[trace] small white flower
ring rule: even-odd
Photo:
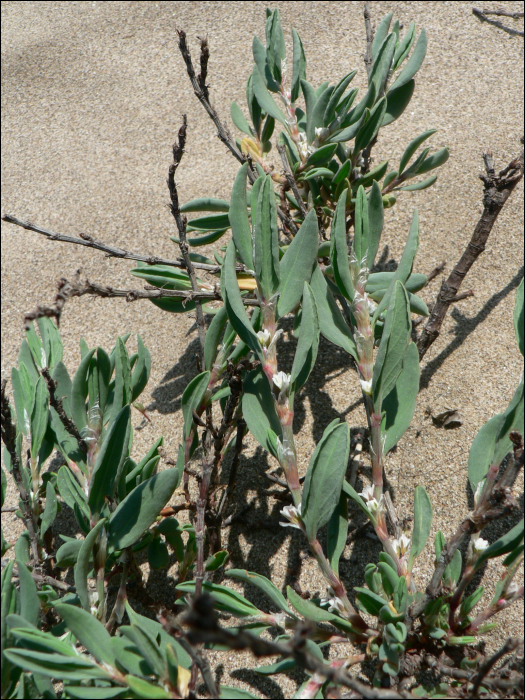
[[[360,379],[360,384],[362,389],[365,394],[370,395],[372,394],[372,380],[366,380]]]
[[[375,498],[367,502],[367,506],[371,514],[372,514],[374,517],[382,506],[383,500],[383,496],[381,496],[379,503]]]
[[[345,610],[344,605],[340,598],[334,597],[329,600],[329,604],[328,609],[330,612],[334,612],[342,615]]]
[[[358,494],[367,502],[369,501],[374,500],[374,485],[370,485],[365,487],[361,493]]]
[[[263,329],[263,330],[258,332],[257,335],[259,342],[263,348],[264,348],[268,347],[271,341],[271,334],[267,329]]]
[[[281,371],[273,375],[273,382],[274,386],[278,388],[281,394],[287,393],[290,383],[291,379],[291,375]]]
[[[399,539],[394,539],[392,543],[398,557],[401,558],[407,552],[409,548],[411,543],[411,539],[404,534],[403,533]]]
[[[508,598],[513,596],[518,590],[518,586],[516,582],[515,581],[511,581],[507,587],[506,590],[505,594],[505,598]]]
[[[489,542],[480,537],[473,542],[473,553],[477,555],[481,554],[488,546]]]
[[[296,528],[302,530],[303,528],[301,517],[301,503],[297,508],[294,506],[287,506],[283,508],[279,513],[286,518],[291,522],[286,523],[280,522],[279,524],[284,527],[291,527]]]
[[[476,507],[479,503],[479,502],[485,483],[486,479],[482,479],[478,484],[476,490],[474,494],[474,503]]]

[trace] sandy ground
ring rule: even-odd
[[[3,119],[2,210],[65,234],[84,233],[129,249],[168,257],[178,254],[168,236],[176,234],[168,209],[166,181],[171,146],[184,112],[188,115],[188,145],[178,179],[182,201],[204,194],[228,198],[237,165],[216,137],[214,128],[192,93],[176,43],[175,27],[184,28],[196,57],[199,36],[208,35],[211,51],[209,82],[213,103],[227,122],[232,99],[245,107],[244,87],[252,66],[252,35],[264,36],[264,2],[3,2],[2,7],[2,115]],[[409,140],[431,126],[439,129],[430,142],[435,149],[448,144],[451,156],[433,189],[401,195],[395,208],[387,212],[383,242],[389,245],[388,258],[399,259],[415,205],[420,212],[421,242],[415,269],[426,273],[445,258],[450,269],[466,245],[481,210],[482,187],[478,177],[483,149],[492,148],[499,168],[519,153],[523,116],[523,40],[475,20],[468,2],[373,2],[374,22],[391,10],[406,27],[412,19],[429,35],[429,48],[410,107],[400,120],[383,130],[374,152],[377,163],[388,157],[394,167]],[[410,513],[414,486],[425,485],[434,505],[433,529],[450,535],[467,510],[466,466],[471,439],[491,415],[504,409],[518,384],[522,363],[512,329],[512,311],[522,263],[522,184],[512,196],[489,238],[488,247],[466,280],[476,295],[456,305],[422,365],[422,388],[412,426],[388,460],[387,471],[400,515]],[[148,404],[153,422],[135,433],[134,451],[140,456],[161,433],[169,453],[175,454],[181,433],[180,395],[195,371],[196,335],[192,317],[167,315],[146,301],[133,303],[82,298],[68,302],[61,328],[67,366],[72,372],[79,359],[79,335],[91,346],[112,347],[117,333],[141,334],[154,359],[144,403]],[[36,234],[2,224],[2,377],[9,377],[23,336],[23,313],[53,299],[56,278],[73,276],[78,268],[92,280],[122,287],[138,286],[128,273],[133,263],[111,259],[89,249],[49,242]],[[325,595],[314,561],[300,559],[306,550],[299,533],[278,527],[279,503],[266,495],[272,484],[260,475],[277,465],[249,440],[236,490],[238,505],[254,504],[245,521],[225,533],[232,565],[269,575],[279,585],[288,584],[299,566],[301,586]],[[293,25],[300,33],[306,50],[308,79],[315,85],[358,68],[355,84],[365,86],[363,55],[365,44],[361,2],[278,2],[288,43]],[[297,402],[296,426],[301,470],[305,470],[313,446],[333,417],[346,417],[353,429],[365,425],[356,379],[343,352],[323,341],[317,367]],[[274,697],[292,697],[299,676],[293,674],[278,684],[241,668],[256,665],[251,658],[217,654],[222,681]],[[364,564],[378,553],[378,544],[363,538],[346,550],[341,568],[347,586],[361,585]],[[508,635],[522,634],[522,609],[518,604],[503,614],[500,627],[486,641],[492,649]],[[446,407],[459,408],[465,421],[460,429],[440,431],[424,415],[428,406],[435,414]],[[173,594],[173,579],[164,572],[153,572],[151,581],[168,602]],[[419,559],[416,578],[423,583],[433,567],[431,551]],[[12,515],[4,517],[5,538],[11,540],[21,531]],[[280,346],[283,369],[291,362],[289,337]],[[491,565],[486,583],[490,593],[501,569]],[[490,529],[490,540],[520,517],[517,513],[509,522]],[[431,303],[439,287],[439,278],[422,295]],[[245,595],[265,609],[266,601],[249,588]],[[506,9],[522,10],[521,2],[505,2]]]

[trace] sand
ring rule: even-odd
[[[93,237],[136,251],[170,257],[179,253],[168,236],[177,234],[169,211],[166,181],[170,149],[185,112],[189,118],[187,150],[178,177],[181,201],[204,195],[228,198],[238,165],[216,137],[214,127],[194,97],[177,46],[176,27],[185,29],[195,58],[198,54],[198,36],[207,35],[210,45],[209,81],[212,102],[230,127],[229,106],[234,98],[245,111],[244,86],[252,68],[251,44],[253,35],[264,38],[264,2],[3,2],[2,7],[2,111],[3,117],[2,210],[66,234],[90,233]],[[388,158],[394,168],[409,140],[429,127],[439,129],[430,141],[433,148],[450,147],[450,158],[432,189],[403,195],[387,214],[382,243],[389,246],[388,258],[399,259],[415,205],[419,210],[422,238],[414,270],[427,273],[446,258],[449,271],[468,241],[481,211],[482,185],[478,178],[484,149],[492,149],[499,168],[519,153],[523,124],[523,40],[476,20],[468,2],[373,2],[374,23],[390,11],[406,26],[414,19],[417,29],[427,28],[429,51],[417,78],[415,96],[402,118],[382,131],[374,153],[376,163]],[[468,500],[466,467],[471,440],[489,417],[505,409],[519,381],[522,363],[511,326],[515,292],[522,273],[523,184],[512,195],[492,232],[486,249],[464,283],[475,295],[456,305],[422,364],[423,382],[413,423],[386,464],[399,514],[411,513],[413,488],[419,484],[427,488],[435,508],[432,535],[440,528],[448,537],[466,513]],[[60,327],[70,373],[78,364],[80,335],[90,346],[113,347],[117,333],[131,332],[131,349],[139,332],[154,357],[151,377],[143,398],[153,421],[135,432],[134,454],[141,455],[162,434],[168,453],[175,455],[181,434],[180,396],[196,369],[197,339],[192,315],[170,315],[145,302],[82,298],[68,302]],[[57,278],[72,277],[79,268],[92,280],[124,288],[141,286],[129,274],[133,262],[106,258],[94,250],[56,243],[12,225],[2,224],[2,378],[9,377],[23,336],[23,314],[53,299]],[[270,575],[279,587],[290,583],[299,562],[301,587],[325,595],[314,561],[298,559],[307,552],[300,533],[278,527],[279,502],[267,495],[272,486],[262,473],[277,466],[250,438],[241,466],[236,495],[238,505],[253,504],[245,520],[225,533],[231,565]],[[277,2],[289,48],[293,25],[302,37],[307,57],[307,78],[314,84],[337,80],[354,67],[359,71],[354,83],[362,88],[367,80],[363,60],[365,44],[361,2]],[[317,367],[297,401],[296,429],[301,473],[305,471],[314,445],[331,419],[344,416],[354,430],[365,424],[355,373],[343,352],[323,341]],[[257,665],[250,655],[217,654],[223,682],[275,697],[292,697],[298,676],[266,680],[241,668]],[[361,539],[346,549],[340,571],[347,586],[361,585],[364,564],[380,550],[370,539]],[[499,628],[486,639],[489,649],[522,632],[522,607],[516,604],[502,615]],[[465,422],[457,431],[437,429],[425,415],[427,406],[436,414],[448,407],[460,409]],[[171,600],[175,568],[151,574],[154,589]],[[433,567],[430,547],[417,563],[416,580],[423,584]],[[22,528],[12,514],[4,516],[4,537],[14,540]],[[289,332],[279,347],[284,370],[291,363]],[[518,513],[488,531],[491,540],[521,517]],[[495,565],[488,567],[487,586],[489,595],[502,569]],[[441,282],[439,277],[421,294],[430,304]],[[266,610],[267,603],[254,589],[245,588],[245,595]],[[506,9],[522,10],[521,2],[505,2]],[[141,415],[134,413],[134,427],[141,426]],[[8,506],[16,502],[10,485]]]

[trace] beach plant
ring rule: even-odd
[[[427,336],[436,337],[447,307],[457,299],[460,282],[481,251],[465,253],[442,289],[431,315],[418,293],[428,277],[413,270],[421,230],[415,210],[396,269],[384,270],[378,260],[384,225],[384,209],[394,205],[397,193],[431,187],[437,175],[405,184],[445,163],[448,150],[416,152],[434,131],[413,138],[395,169],[371,161],[380,130],[400,117],[413,95],[415,75],[426,54],[426,34],[411,25],[404,32],[389,12],[373,33],[366,6],[368,88],[360,102],[350,85],[356,71],[316,89],[306,81],[306,60],[300,36],[293,30],[292,75],[287,72],[279,10],[267,11],[266,46],[254,38],[254,66],[246,87],[249,122],[235,102],[230,115],[243,138],[231,139],[210,103],[206,84],[208,45],[202,41],[201,74],[196,76],[183,31],[178,40],[194,88],[218,128],[219,135],[241,164],[228,202],[204,197],[181,206],[175,178],[186,144],[186,119],[174,145],[167,183],[181,257],[172,261],[131,253],[85,238],[64,237],[7,215],[2,218],[57,239],[86,245],[138,261],[133,273],[155,289],[119,290],[90,282],[61,280],[54,307],[40,307],[26,316],[26,336],[11,375],[12,402],[2,382],[2,507],[9,477],[20,495],[16,513],[26,527],[16,542],[2,543],[2,697],[126,698],[257,697],[247,691],[219,684],[205,649],[232,652],[251,650],[255,657],[277,657],[277,662],[252,668],[260,676],[278,675],[297,667],[306,672],[294,698],[512,697],[524,688],[518,662],[524,642],[512,637],[491,656],[479,642],[495,628],[498,615],[524,596],[516,577],[523,562],[523,524],[513,487],[523,464],[524,376],[504,412],[491,418],[476,434],[467,460],[472,502],[466,513],[451,513],[457,528],[448,540],[440,530],[434,538],[434,570],[428,581],[415,580],[413,567],[428,545],[434,508],[424,486],[415,486],[412,513],[397,513],[385,481],[387,457],[411,424],[419,391],[420,361],[431,341],[418,339],[412,313],[428,319]],[[134,355],[127,348],[128,335],[119,336],[112,351],[80,342],[79,365],[71,376],[62,360],[62,343],[57,325],[67,298],[86,294],[150,300],[166,311],[196,313],[200,349],[199,368],[182,394],[183,433],[176,458],[167,455],[160,436],[143,456],[133,459],[132,411],[150,420],[140,399],[149,379],[152,358],[139,335]],[[326,584],[326,597],[308,597],[257,572],[230,567],[221,532],[235,517],[235,481],[247,432],[280,466],[283,506],[279,525],[300,530]],[[317,356],[321,335],[348,353],[367,416],[366,442],[372,481],[356,491],[356,473],[350,468],[350,426],[339,418],[326,425],[302,476],[293,425],[295,397],[319,366]],[[379,541],[383,551],[364,567],[362,585],[350,589],[339,569],[356,506]],[[486,154],[485,191],[493,222],[523,173],[523,155],[495,176],[492,155]],[[152,570],[175,566],[176,595],[169,607],[155,599],[142,577],[144,556]],[[284,372],[279,340],[288,316],[294,315],[295,349],[290,373]],[[524,280],[515,293],[514,326],[519,351],[524,354]],[[274,612],[264,612],[228,584],[231,580],[260,589]],[[481,582],[488,560],[499,559],[502,573],[491,598]],[[231,229],[231,239],[210,258],[190,249],[219,240]],[[60,534],[60,521],[70,508],[78,536]],[[277,122],[281,129],[274,142],[282,160],[282,172],[268,161]],[[157,615],[155,620],[138,613],[129,601],[135,599]],[[495,538],[489,525],[502,519],[504,533]],[[211,215],[187,221],[184,213],[204,211]],[[185,501],[169,505],[176,491]]]

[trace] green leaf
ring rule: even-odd
[[[50,480],[46,485],[46,501],[44,511],[41,517],[40,535],[42,538],[56,518],[57,510],[57,501],[54,487]]]
[[[306,162],[304,167],[318,167],[324,165],[330,161],[334,155],[337,148],[337,144],[327,144],[318,148],[312,153],[311,153]]]
[[[419,387],[420,372],[419,363],[419,357],[416,345],[410,342],[404,356],[402,369],[393,388],[382,401],[382,410],[386,413],[385,422],[381,429],[386,438],[383,449],[385,454],[394,447],[410,425],[414,413]]]
[[[277,436],[282,437],[281,425],[276,411],[274,398],[268,380],[260,368],[247,372],[243,385],[242,407],[243,415],[249,430],[260,445],[277,457],[272,444],[268,438],[268,431],[272,430]]]
[[[356,196],[355,211],[354,236],[353,248],[356,258],[359,264],[364,257],[368,258],[369,221],[368,220],[368,204],[366,194],[363,186],[359,186]]]
[[[293,55],[293,68],[291,88],[291,102],[295,103],[299,96],[301,89],[301,80],[306,79],[306,59],[302,41],[296,30],[292,27]]]
[[[35,626],[39,626],[40,616],[40,606],[36,584],[33,579],[29,570],[22,561],[17,561],[19,581],[20,607],[20,615],[31,624]]]
[[[382,42],[373,63],[369,78],[369,85],[374,84],[378,96],[382,95],[384,90],[385,84],[391,67],[395,49],[396,41],[396,34],[390,33]],[[378,38],[380,40],[381,34]]]
[[[347,87],[357,73],[355,69],[343,77],[336,86],[332,93],[323,118],[323,123],[327,128],[334,119],[338,110],[339,110],[340,101]]]
[[[75,686],[68,684],[65,688],[68,697],[77,698],[80,700],[103,700],[121,697],[129,692],[128,688],[124,687],[105,687],[87,686],[83,685]]]
[[[110,428],[105,437],[97,456],[90,482],[90,489],[88,501],[92,513],[101,513],[106,497],[112,499],[117,484],[121,476],[123,464],[128,452],[131,429],[131,411],[130,406],[126,405],[119,412],[111,424]]]
[[[224,565],[229,557],[229,553],[225,550],[222,550],[218,552],[209,556],[205,563],[205,571],[215,571]]]
[[[485,549],[479,556],[474,565],[475,570],[477,570],[489,559],[497,557],[512,551],[520,544],[524,536],[524,518],[504,535]]]
[[[29,672],[38,673],[59,680],[68,680],[81,681],[91,679],[110,679],[112,675],[84,657],[68,657],[58,654],[49,654],[21,649],[10,649],[3,652],[7,659],[17,666]]]
[[[318,229],[317,215],[312,208],[308,213],[280,262],[280,276],[279,297],[277,307],[277,316],[282,317],[291,311],[300,303],[305,282],[310,282],[317,255]]]
[[[332,514],[328,522],[327,531],[327,554],[332,570],[339,575],[339,561],[345,547],[346,543],[348,528],[348,505],[346,496],[342,491],[338,505]]]
[[[348,250],[346,234],[346,204],[347,194],[345,190],[339,198],[334,214],[332,223],[331,240],[331,259],[335,282],[342,295],[346,297],[349,301],[353,301],[354,290],[348,262]]]
[[[444,572],[443,579],[445,583],[448,587],[453,587],[459,579],[461,574],[462,560],[461,552],[458,548],[454,553],[451,561],[446,567]]]
[[[301,79],[300,83],[305,101],[306,111],[306,128],[307,138],[308,142],[312,142],[308,135],[309,131],[308,126],[311,120],[314,108],[318,98],[317,97],[316,92],[310,83],[305,79]]]
[[[57,482],[57,486],[60,494],[68,506],[74,511],[76,504],[83,513],[85,517],[89,519],[90,513],[86,497],[83,490],[78,481],[72,473],[69,467],[63,466],[58,470]]]
[[[66,542],[57,550],[56,558],[57,566],[61,568],[68,568],[75,565],[81,548],[83,543],[82,540],[75,539]]]
[[[38,453],[44,439],[48,423],[48,412],[49,396],[47,386],[44,379],[41,375],[36,382],[35,390],[30,419],[31,431],[31,453],[32,459],[36,461]]]
[[[423,550],[429,537],[433,513],[432,505],[429,497],[423,486],[416,486],[414,493],[414,524],[412,534],[412,543],[408,563],[409,570],[411,570],[415,559]]]
[[[204,197],[191,200],[185,204],[181,205],[180,210],[182,213],[202,211],[223,212],[229,212],[229,203],[226,201],[221,199],[208,197]],[[250,131],[249,135],[251,135]]]
[[[303,599],[289,586],[287,586],[287,597],[292,606],[305,618],[313,622],[328,622],[351,633],[355,632],[354,629],[347,620],[316,605],[311,601]]]
[[[233,687],[229,686],[221,685],[219,698],[222,700],[241,700],[248,699],[246,700],[254,699],[258,697],[246,690]]]
[[[258,616],[261,612],[243,596],[224,586],[205,581],[203,584],[203,591],[211,595],[214,600],[216,609],[239,617]],[[176,585],[177,590],[193,594],[195,589],[195,581],[187,581]]]
[[[246,182],[248,163],[244,163],[239,170],[233,185],[231,196],[231,201],[229,213],[229,220],[232,231],[233,239],[242,261],[249,269],[253,269],[254,265],[253,260],[253,247],[251,229],[248,215],[246,189]]]
[[[116,657],[111,643],[111,639],[110,635],[103,624],[87,611],[69,604],[55,604],[55,608],[66,623],[68,628],[89,653],[93,655],[98,662],[104,662],[114,666],[116,662]]]
[[[197,232],[198,234],[210,231],[215,231],[219,229],[223,230],[227,230],[230,225],[228,212],[204,217],[197,218],[190,221],[187,226],[187,232]]]
[[[169,554],[167,546],[161,539],[160,537],[154,537],[150,542],[148,546],[147,557],[148,555],[148,561],[152,569],[161,569],[165,567],[169,564]]]
[[[183,439],[186,440],[190,435],[193,425],[193,411],[198,411],[209,383],[210,375],[210,371],[206,371],[194,377],[183,392],[181,403],[184,422]]]
[[[333,92],[334,88],[328,85],[318,97],[310,113],[307,112],[307,125],[306,132],[308,143],[312,143],[316,139],[315,129],[324,127],[323,118]]]
[[[330,179],[333,177],[333,172],[329,168],[323,167],[318,167],[303,173],[301,177],[302,180],[314,180],[318,178],[324,177]]]
[[[286,118],[268,91],[258,65],[255,65],[252,73],[252,88],[256,99],[260,106],[266,113],[282,123],[286,128]]]
[[[219,346],[221,336],[228,319],[226,307],[224,304],[213,318],[208,328],[205,339],[204,355],[205,369],[211,372],[218,353],[218,344]]]
[[[476,591],[463,600],[461,604],[460,613],[459,612],[460,619],[465,619],[481,599],[485,589],[481,585]]]
[[[167,290],[172,290],[179,289],[185,291],[191,289],[191,282],[187,273],[166,265],[154,265],[142,266],[140,265],[136,268],[132,269],[131,273],[135,276],[142,279],[155,286]]]
[[[359,608],[374,616],[378,616],[382,607],[388,604],[388,601],[382,597],[365,588],[359,587],[354,587],[354,590],[357,591],[356,602]]]
[[[399,166],[399,174],[403,173],[405,169],[413,155],[422,143],[435,133],[436,133],[437,129],[431,129],[424,132],[411,141],[405,150],[401,158]]]
[[[257,216],[253,230],[254,248],[254,263],[257,280],[266,301],[270,300],[279,287],[279,244],[276,207],[271,176],[266,176],[259,193],[257,205]]]
[[[226,576],[232,577],[253,585],[262,590],[273,603],[281,610],[285,612],[292,617],[295,617],[295,613],[289,607],[285,598],[276,586],[268,579],[260,574],[248,571],[244,569],[230,569],[225,572]]]
[[[127,349],[122,339],[118,336],[115,348],[115,382],[113,402],[110,417],[110,421],[116,421],[117,417],[120,413],[122,408],[131,402],[132,393],[131,390],[131,374],[130,363]]]
[[[335,426],[331,425],[326,429],[311,458],[304,482],[302,501],[302,515],[309,541],[313,541],[316,537],[317,531],[328,522],[339,501],[345,472],[347,467],[350,443],[349,434],[349,427],[345,422]]]
[[[230,112],[232,120],[237,128],[242,132],[246,134],[251,137],[253,133],[244,115],[235,100],[231,102]],[[220,211],[226,211],[221,209]]]
[[[251,350],[255,352],[261,362],[264,362],[264,356],[255,332],[251,324],[244,307],[242,301],[235,271],[235,247],[233,242],[230,242],[227,249],[222,270],[221,279],[221,289],[225,305],[227,309],[228,317],[232,326],[241,339]]]
[[[388,34],[393,14],[392,12],[388,12],[385,16],[380,22],[376,30],[374,35],[371,49],[372,57],[375,61],[382,45]]]
[[[135,401],[140,395],[144,389],[148,381],[151,370],[151,356],[149,351],[145,346],[140,335],[137,335],[138,351],[138,358],[133,370],[131,381],[132,390],[131,401]]]
[[[97,540],[106,521],[103,517],[90,531],[84,540],[80,549],[74,571],[74,578],[77,594],[81,602],[83,609],[89,611],[90,609],[90,598],[88,590],[88,575],[90,568],[90,559],[93,548]]]
[[[410,339],[412,327],[407,293],[401,282],[396,281],[393,296],[393,300],[386,313],[384,328],[373,371],[373,397],[376,411],[381,411],[382,398],[387,396],[394,387],[403,367],[404,358]]]
[[[398,119],[403,113],[410,102],[415,88],[415,80],[410,80],[405,84],[395,89],[391,89],[387,92],[386,97],[387,102],[384,116],[381,125],[383,127]]]
[[[472,443],[469,454],[468,467],[468,477],[474,494],[478,484],[486,475],[492,465],[496,470],[512,447],[512,443],[509,436],[511,431],[516,430],[523,432],[524,401],[524,383],[522,378],[519,385],[505,412],[492,417],[478,432]]]
[[[291,373],[291,382],[293,386],[293,392],[296,393],[306,382],[310,373],[314,367],[317,356],[319,341],[319,324],[318,313],[313,292],[307,282],[305,282],[302,303],[302,313],[300,334]]]
[[[393,84],[391,85],[390,90],[392,90],[406,84],[409,80],[413,78],[423,63],[426,54],[427,44],[427,38],[425,29],[423,29],[419,36],[413,51],[407,63]]]
[[[310,285],[316,301],[321,334],[328,340],[344,350],[357,360],[357,351],[352,333],[341,312],[331,292],[328,287],[326,280],[319,266],[315,265],[311,278]]]
[[[416,174],[421,175],[443,165],[449,158],[449,151],[447,147],[444,147],[425,159],[419,167]]]
[[[382,97],[376,104],[370,113],[369,119],[366,122],[359,130],[356,135],[355,140],[354,153],[356,153],[367,147],[373,140],[376,136],[383,120],[386,110],[386,98]]]
[[[344,479],[342,489],[345,494],[354,501],[365,514],[369,519],[373,523],[375,523],[375,518],[370,511],[366,505],[365,501],[361,497],[349,483]]]
[[[87,426],[87,418],[86,401],[88,393],[88,389],[87,378],[91,360],[95,352],[95,347],[86,353],[82,359],[78,367],[72,382],[71,393],[71,416],[80,432]]]
[[[59,332],[55,324],[51,318],[47,317],[42,317],[37,319],[37,323],[41,334],[43,347],[46,354],[47,364],[51,371],[62,359],[63,355],[63,347]]]
[[[413,262],[419,245],[419,220],[417,210],[414,210],[413,217],[407,241],[398,266],[392,277],[386,293],[374,313],[372,322],[373,326],[379,316],[390,304],[391,299],[397,280],[404,284],[409,277],[412,271]]]
[[[524,279],[522,279],[516,293],[516,300],[514,310],[514,324],[518,346],[522,355],[525,355],[525,337],[524,339],[525,331],[524,308]]]
[[[395,188],[395,191],[419,191],[427,188],[431,186],[435,183],[437,179],[437,174],[429,178],[422,181],[418,182],[398,188]]]
[[[367,254],[367,266],[370,270],[374,263],[378,250],[384,222],[384,210],[380,184],[374,179],[368,199],[368,214],[369,230]]]
[[[168,699],[172,697],[170,693],[163,689],[157,682],[153,683],[141,678],[130,675],[126,675],[124,678],[130,689],[136,697],[145,698]]]
[[[111,516],[108,525],[108,546],[114,550],[122,549],[135,543],[150,525],[154,522],[160,511],[166,504],[171,497],[180,480],[180,474],[178,468],[172,468],[161,472],[143,482],[132,491],[118,506]]]
[[[165,665],[163,657],[158,644],[158,640],[147,629],[143,629],[140,625],[132,622],[131,626],[122,626],[118,629],[123,635],[130,639],[138,648],[141,653],[153,670],[156,675],[162,677],[165,672]]]
[[[397,70],[408,54],[415,40],[415,23],[411,22],[402,40],[398,44],[394,56],[393,71]]]

